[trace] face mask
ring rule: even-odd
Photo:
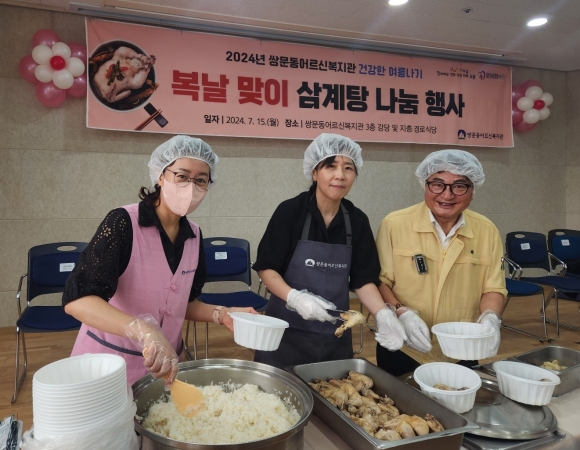
[[[166,180],[164,184],[161,188],[166,202],[171,211],[180,216],[184,216],[189,214],[195,210],[200,205],[207,193],[207,191],[200,191],[194,188],[193,182],[188,185],[189,186],[181,187]]]

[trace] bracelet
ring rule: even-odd
[[[224,307],[222,306],[218,306],[216,307],[215,307],[212,314],[213,322],[219,325],[221,325],[221,323],[219,319],[220,310]]]

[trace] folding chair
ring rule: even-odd
[[[520,277],[520,280],[552,287],[553,291],[546,301],[546,307],[553,296],[555,300],[556,314],[556,321],[546,318],[547,323],[555,323],[557,328],[557,334],[555,340],[559,338],[559,328],[560,326],[573,330],[580,331],[580,326],[567,324],[559,321],[558,308],[558,300],[561,292],[580,294],[580,280],[562,276],[564,272],[560,271],[558,276],[554,276],[552,268],[561,264],[565,272],[566,264],[548,251],[547,246],[546,237],[543,233],[538,233],[521,231],[517,231],[506,234],[506,249],[508,257],[523,269],[530,268],[542,269],[549,274],[545,276],[529,277]],[[551,265],[554,260],[554,266]]]
[[[87,247],[88,243],[76,242],[61,242],[41,245],[30,248],[28,255],[28,272],[20,277],[16,298],[19,317],[16,324],[16,355],[14,392],[11,402],[15,404],[18,393],[25,378],[27,369],[27,356],[25,340],[25,333],[44,333],[76,330],[80,328],[81,323],[65,312],[61,305],[55,306],[31,306],[32,300],[41,295],[63,292],[66,281],[76,263],[81,252]],[[23,280],[27,276],[26,307],[22,312],[20,300]],[[22,342],[23,362],[22,372],[19,377],[20,340]]]
[[[565,276],[572,278],[576,278],[580,279],[580,231],[567,229],[555,229],[548,232],[548,251],[565,263]]]
[[[509,325],[504,322],[501,325],[508,330],[534,338],[542,342],[550,342],[554,339],[549,339],[547,328],[547,324],[545,311],[546,307],[546,301],[543,287],[536,284],[517,280],[521,276],[522,268],[505,256],[501,261],[508,264],[510,277],[506,277],[506,288],[508,292],[505,303],[504,310],[506,309],[512,297],[526,297],[530,296],[541,295],[542,299],[541,310],[540,315],[542,319],[544,334],[543,336],[526,331]]]
[[[251,274],[250,245],[248,241],[244,239],[225,237],[203,238],[207,274],[206,283],[229,281],[243,282],[247,286],[247,290],[223,293],[202,293],[199,298],[202,302],[213,305],[220,305],[226,307],[252,307],[256,310],[261,310],[267,305],[266,292],[264,288],[264,294],[260,295],[263,285],[260,281],[257,294],[251,290]],[[189,328],[189,320],[186,326],[186,335],[184,343],[184,349],[189,360],[197,359],[197,344],[196,323],[193,321],[193,356],[188,348]],[[205,329],[205,357],[208,358],[208,338],[209,326],[206,322]]]

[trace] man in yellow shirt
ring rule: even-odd
[[[435,323],[465,321],[483,323],[484,332],[495,331],[495,339],[489,350],[490,356],[497,353],[500,340],[501,317],[507,292],[505,288],[505,277],[501,261],[503,250],[500,234],[494,224],[484,216],[467,209],[473,197],[474,189],[482,185],[485,178],[481,164],[473,154],[459,150],[441,150],[430,154],[417,168],[416,175],[425,190],[424,202],[389,214],[382,220],[376,240],[381,266],[379,289],[386,304],[391,305],[405,329],[406,339],[402,350],[390,352],[379,345],[377,349],[377,365],[396,376],[412,371],[422,363],[437,361],[452,361],[442,354],[435,337],[431,338],[429,330]],[[478,361],[459,361],[461,365],[474,366]]]

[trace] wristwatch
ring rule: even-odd
[[[216,306],[214,309],[212,314],[213,322],[219,325],[221,325],[219,318],[220,310],[224,307],[222,306]]]

